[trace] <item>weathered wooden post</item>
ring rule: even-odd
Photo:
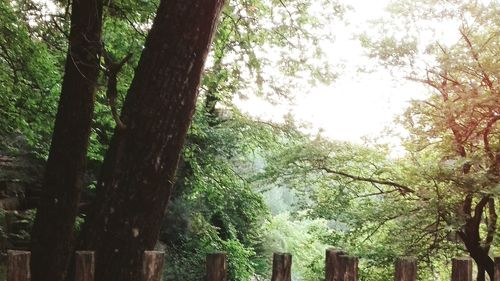
[[[273,258],[273,265],[272,276],[271,281],[291,281],[291,271],[292,259],[292,255],[288,253],[274,253]]]
[[[500,257],[495,257],[494,263],[495,262],[494,281],[500,281]]]
[[[93,251],[77,251],[75,255],[75,281],[94,281],[95,269],[95,257]]]
[[[215,253],[207,255],[206,263],[207,281],[228,281],[227,272],[227,262],[226,253]]]
[[[357,281],[358,275],[358,258],[356,257],[344,255],[339,255],[340,264],[339,281]]]
[[[341,255],[345,255],[346,253],[344,251],[332,248],[330,248],[326,250],[325,264],[325,280],[328,281],[338,281],[339,279],[340,265],[339,256]]]
[[[144,251],[143,270],[143,281],[160,281],[162,280],[164,261],[164,252],[160,251]]]
[[[8,250],[7,269],[7,281],[31,281],[30,261],[31,253],[27,251],[22,251]]]
[[[415,258],[411,257],[407,257],[405,258],[399,258],[396,262],[395,279],[393,280],[398,281],[416,281],[417,273],[417,261]]]
[[[465,258],[453,258],[452,261],[452,276],[451,280],[454,281],[472,281],[472,259],[468,257],[463,257]]]

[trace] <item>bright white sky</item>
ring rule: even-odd
[[[297,95],[294,106],[278,105],[272,105],[256,97],[242,101],[238,101],[242,110],[260,118],[278,120],[287,112],[291,112],[296,120],[311,123],[313,134],[322,129],[322,134],[333,139],[362,143],[363,136],[374,137],[380,135],[386,126],[394,126],[394,119],[396,115],[402,113],[407,106],[409,100],[421,97],[427,92],[424,88],[418,84],[400,80],[398,83],[387,70],[382,69],[369,73],[358,73],[357,68],[369,65],[373,66],[374,62],[370,62],[366,56],[359,42],[353,35],[361,32],[368,26],[367,20],[383,17],[384,7],[388,4],[389,0],[346,0],[354,9],[347,16],[351,24],[343,29],[335,28],[336,39],[334,43],[325,43],[326,50],[332,51],[328,54],[334,65],[340,62],[344,63],[346,67],[341,72],[341,76],[331,86],[322,86],[312,89],[310,93],[302,95]]]

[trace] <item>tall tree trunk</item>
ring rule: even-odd
[[[134,78],[124,104],[122,119],[127,126],[125,130],[116,131],[105,159],[97,188],[97,200],[93,209],[93,213],[83,228],[81,248],[97,250],[96,263],[96,281],[116,280],[125,281],[141,280],[141,265],[144,250],[153,248],[157,240],[163,215],[170,193],[179,157],[194,110],[202,71],[222,5],[224,0],[161,0],[156,17],[148,37]]]
[[[73,247],[73,232],[75,220],[85,167],[87,151],[93,113],[97,78],[99,73],[99,60],[101,52],[102,6],[102,0],[73,0],[72,5],[71,26],[69,40],[69,45],[65,67],[65,72],[48,161],[46,168],[42,193],[32,232],[32,269],[33,281],[60,281],[64,280]]]

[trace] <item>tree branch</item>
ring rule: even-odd
[[[496,122],[500,120],[500,114],[496,115],[487,123],[487,124],[484,130],[483,135],[484,149],[486,153],[486,154],[490,160],[495,161],[495,157],[491,149],[489,141],[489,135],[493,126]]]
[[[390,186],[397,188],[399,192],[401,192],[404,196],[408,193],[414,193],[415,191],[409,187],[405,185],[391,181],[387,180],[382,180],[376,179],[357,176],[349,174],[344,172],[338,171],[333,170],[326,167],[318,167],[328,173],[342,176],[350,178],[354,180],[366,182],[379,184],[383,185]]]
[[[484,68],[480,62],[479,55],[475,49],[474,48],[471,41],[465,32],[464,28],[460,28],[459,30],[462,36],[466,42],[471,52],[473,58],[476,62],[480,70],[484,82],[490,90],[493,95],[495,92],[493,85],[493,83],[490,78],[489,76],[484,69]]]

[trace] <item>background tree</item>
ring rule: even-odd
[[[430,278],[438,278],[440,267],[430,257],[443,257],[463,249],[474,258],[478,267],[478,280],[484,280],[486,271],[492,279],[493,263],[488,254],[498,236],[497,232],[498,164],[498,73],[497,46],[498,36],[496,18],[492,11],[498,10],[497,3],[482,4],[457,1],[445,4],[439,1],[419,1],[419,6],[412,2],[399,1],[389,9],[398,16],[393,18],[398,24],[383,21],[377,22],[380,29],[379,37],[361,36],[371,55],[411,80],[430,86],[429,98],[414,102],[400,120],[410,133],[404,142],[409,155],[399,160],[387,159],[384,154],[339,143],[335,144],[319,139],[298,143],[277,156],[271,157],[268,173],[280,185],[299,186],[304,198],[304,209],[309,210],[308,217],[328,218],[341,225],[334,229],[342,235],[330,238],[337,243],[346,241],[347,247],[362,250],[362,246],[355,245],[356,236],[364,232],[361,244],[374,247],[370,240],[383,239],[385,245],[395,242],[396,247],[386,247],[371,257],[379,264],[391,262],[388,258],[403,254],[417,255],[427,262]],[[439,30],[426,30],[422,26],[431,26],[438,18],[456,26],[456,40],[449,42],[420,42],[415,38],[438,37]],[[377,147],[383,153],[383,148]]]
[[[61,93],[51,146],[44,176],[44,182],[32,232],[32,259],[31,266],[34,280],[56,280],[63,281],[66,277],[66,270],[72,254],[73,244],[73,229],[78,210],[79,196],[83,186],[83,178],[85,170],[86,157],[94,105],[94,99],[99,68],[99,62],[101,50],[102,2],[98,1],[75,2],[72,5],[71,27],[69,37],[69,44]]]
[[[498,3],[471,3],[458,1],[452,5],[445,6],[438,14],[429,6],[437,3],[430,1],[422,1],[421,9],[412,9],[412,15],[430,23],[438,16],[455,24],[456,43],[432,43],[423,46],[425,50],[416,48],[404,50],[399,47],[415,40],[398,40],[394,37],[386,42],[393,42],[394,56],[385,57],[390,47],[381,41],[374,44],[379,47],[372,54],[387,62],[391,57],[395,61],[405,57],[410,61],[415,61],[417,55],[424,51],[434,59],[423,66],[403,63],[399,66],[408,69],[408,79],[423,83],[431,88],[433,92],[429,99],[421,102],[415,102],[405,115],[405,122],[411,134],[408,144],[409,149],[415,154],[424,153],[428,149],[434,149],[444,171],[439,181],[453,183],[450,187],[461,198],[451,215],[456,217],[460,222],[451,220],[450,214],[439,213],[441,219],[457,227],[457,233],[469,253],[478,264],[478,280],[484,280],[485,270],[493,279],[493,261],[488,255],[497,227],[497,209],[495,199],[499,194],[495,189],[499,181],[499,128],[498,124],[500,108],[498,104],[498,72],[497,47],[494,42],[498,42],[498,23],[493,11],[498,10]],[[408,3],[401,2],[393,6],[393,11],[402,14],[409,13]],[[414,24],[410,29],[416,29]]]

